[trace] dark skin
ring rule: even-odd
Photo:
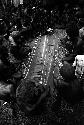
[[[63,80],[58,81],[58,83],[61,82],[61,85],[57,87],[57,89],[61,96],[62,97],[69,103],[72,104],[78,103],[83,97],[83,93],[84,93],[80,84],[78,80],[76,79],[73,81],[71,81],[68,83]],[[65,83],[66,83],[66,84],[65,85]]]

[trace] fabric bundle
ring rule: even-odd
[[[15,7],[18,7],[20,3],[20,0],[13,0],[13,3]]]
[[[75,58],[75,60],[73,64],[73,66],[77,67],[76,68],[75,73],[75,75],[80,77],[81,76],[84,74],[84,55],[77,55]]]

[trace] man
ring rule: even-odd
[[[25,80],[21,82],[21,83],[18,87],[16,91],[16,96],[18,105],[22,108],[21,109],[27,113],[28,112],[30,112],[36,109],[36,108],[47,95],[48,95],[49,91],[48,86],[43,86],[45,85],[39,84],[38,85],[34,82],[36,81],[29,80]]]
[[[75,69],[72,65],[67,62],[65,63],[64,63],[60,70],[60,73],[62,77],[62,79],[60,79],[56,80],[55,78],[54,83],[54,84],[56,88],[58,91],[58,92],[61,96],[63,98],[67,101],[66,102],[72,105],[77,103],[82,99],[84,94],[82,93],[84,93],[82,84],[80,79],[78,79],[75,75]]]

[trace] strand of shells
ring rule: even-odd
[[[64,30],[60,30],[56,29],[53,34],[49,36],[47,35],[38,37],[35,41],[33,41],[31,45],[32,45],[32,52],[30,57],[25,64],[26,66],[24,67],[26,67],[24,71],[25,80],[26,79],[31,79],[35,81],[37,83],[38,83],[42,84],[47,85],[48,80],[50,76],[49,76],[51,71],[51,67],[55,68],[55,70],[53,70],[53,74],[55,74],[58,76],[54,76],[58,79],[60,77],[61,77],[59,73],[59,69],[62,64],[62,59],[65,55],[67,52],[67,50],[66,49],[62,47],[60,39],[65,37],[66,36],[66,32]],[[57,71],[56,69],[57,67]],[[55,72],[57,73],[54,73]]]

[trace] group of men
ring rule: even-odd
[[[69,27],[66,29],[67,34],[69,38],[65,40],[65,43],[63,44],[66,44],[68,40],[67,50],[68,48],[69,54],[66,55],[64,59],[63,57],[63,65],[60,69],[60,73],[63,79],[58,80],[58,87],[57,85],[58,92],[67,102],[71,104],[75,104],[80,102],[80,100],[84,98],[84,88],[83,90],[84,82],[84,38],[83,40],[84,34],[84,27],[81,27],[79,30],[78,28],[75,24],[71,23],[72,24],[67,26]],[[71,47],[71,48],[69,47],[70,45]],[[65,46],[66,48],[66,45]]]

